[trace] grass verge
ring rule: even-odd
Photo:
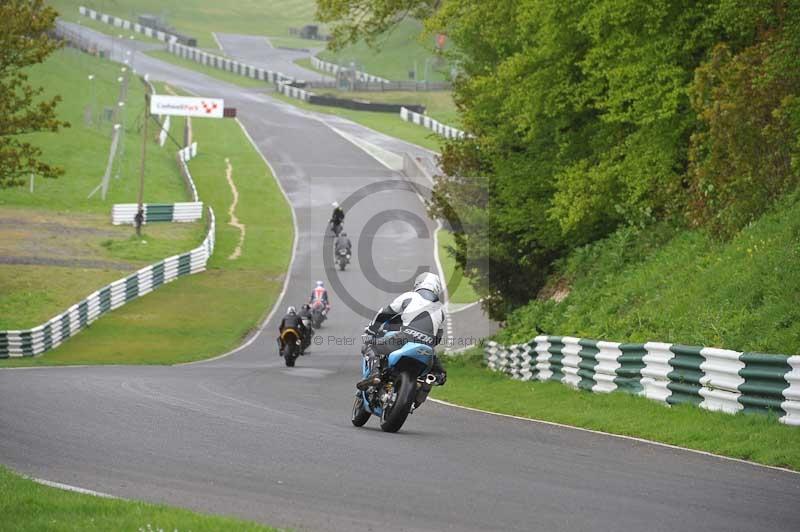
[[[452,233],[444,229],[439,229],[437,233],[437,237],[439,257],[445,275],[448,291],[449,302],[456,304],[467,304],[478,301],[479,297],[471,285],[468,279],[463,276],[463,272],[461,267],[457,265],[454,258],[448,249],[454,247],[454,239]]]
[[[326,106],[314,105],[276,93],[269,96],[299,108],[342,117],[385,134],[434,151],[440,151],[443,138],[437,136],[430,131],[417,125],[403,121],[398,114],[388,113],[357,111]]]
[[[0,255],[5,259],[0,267],[0,330],[21,329],[37,326],[102,286],[166,256],[195,247],[202,240],[203,224],[151,224],[146,227],[144,239],[136,239],[130,226],[111,226],[110,216],[113,203],[136,203],[138,187],[138,162],[141,145],[141,124],[144,107],[144,87],[136,76],[129,77],[126,103],[117,119],[124,126],[105,201],[99,192],[89,198],[90,193],[99,185],[106,168],[111,144],[112,122],[101,117],[115,107],[120,91],[119,77],[124,75],[119,65],[69,49],[56,51],[45,63],[29,69],[30,80],[35,85],[45,87],[46,95],[62,94],[63,100],[57,108],[58,116],[72,125],[59,133],[45,132],[29,135],[29,140],[43,149],[45,159],[64,167],[64,175],[54,180],[34,176],[27,186],[3,190],[0,196]],[[149,150],[146,201],[155,202],[186,201],[187,197],[174,159],[175,149],[168,145],[160,149],[154,142]],[[179,121],[173,121],[173,131],[181,126]]]
[[[409,80],[409,71],[416,71],[416,79],[420,81],[427,80],[432,82],[445,81],[449,73],[449,68],[446,63],[439,63],[433,51],[435,47],[435,36],[424,37],[424,43],[419,42],[419,37],[422,32],[422,24],[416,20],[406,19],[394,29],[380,38],[379,49],[372,49],[363,42],[349,46],[338,52],[324,50],[318,55],[322,59],[344,65],[355,63],[357,69],[391,80]]]
[[[248,88],[261,88],[265,90],[272,89],[272,85],[264,81],[253,79],[226,71],[218,69],[179,57],[165,50],[146,51],[147,55],[174,65],[182,67],[199,72],[213,78],[243,87]],[[216,55],[222,55],[218,51]]]
[[[494,412],[559,423],[616,434],[632,436],[770,465],[800,470],[800,429],[783,425],[773,417],[757,415],[731,415],[708,411],[689,405],[667,407],[652,400],[619,392],[604,394],[575,390],[557,382],[517,381],[483,368],[480,349],[475,349],[460,357],[446,357],[445,363],[448,374],[448,385],[434,390],[433,397],[453,403]]]
[[[234,33],[258,35],[288,35],[288,28],[314,23],[315,0],[237,0],[223,5],[211,0],[185,0],[181,2],[172,2],[167,5],[161,0],[90,0],[49,0],[59,11],[65,13],[78,12],[78,6],[85,5],[103,13],[112,14],[135,22],[139,14],[148,13],[164,16],[167,24],[173,26],[180,32],[196,38],[200,47],[207,48],[216,48],[211,32]]]
[[[201,199],[212,206],[217,216],[217,244],[206,273],[181,278],[108,314],[58,348],[39,357],[2,361],[7,366],[62,364],[170,364],[198,360],[222,353],[236,346],[260,321],[276,300],[281,289],[290,258],[293,239],[291,212],[274,178],[256,150],[249,142],[235,120],[193,120],[194,139],[199,143],[198,157],[189,163]],[[230,160],[239,197],[236,216],[247,228],[241,256],[232,261],[229,257],[239,241],[239,230],[228,225],[228,210],[234,197],[225,177],[226,157]]]
[[[226,530],[256,531],[265,532],[278,530],[273,528],[232,518],[205,515],[163,505],[98,497],[92,495],[77,493],[43,485],[28,479],[23,478],[0,466],[0,530],[29,531],[53,531],[70,530],[93,531],[124,530],[148,532],[162,530],[190,530],[194,532]]]

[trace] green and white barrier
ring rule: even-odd
[[[132,274],[92,293],[86,298],[43,324],[31,329],[23,330],[0,331],[0,358],[34,356],[56,347],[67,339],[76,334],[104,314],[152,291],[164,284],[171,282],[179,277],[204,271],[208,260],[214,250],[215,219],[213,210],[208,207],[209,223],[207,235],[202,244],[189,252],[173,256],[143,268]]]
[[[425,115],[415,112],[403,107],[400,112],[400,116],[402,120],[416,124],[426,128],[448,139],[463,139],[467,134],[463,131],[446,125]]]
[[[80,5],[79,10],[80,15],[85,16],[91,19],[105,23],[121,29],[127,30],[142,34],[155,39],[165,42],[172,42],[178,40],[177,36],[145,26],[111,15],[101,13]]]
[[[322,60],[315,56],[311,56],[311,65],[318,70],[335,75],[342,69],[347,69],[347,67],[343,67],[337,64]],[[356,70],[355,73],[356,79],[363,82],[372,83],[390,83],[390,80],[361,71]]]
[[[280,83],[293,82],[293,78],[282,73],[256,67],[251,65],[227,58],[208,53],[195,47],[187,46],[174,41],[167,42],[167,51],[179,57],[213,68],[233,73],[241,76],[276,84]]]
[[[144,204],[144,224],[151,222],[194,222],[202,219],[203,207],[203,202],[179,202],[181,203],[163,204]],[[112,225],[135,224],[135,216],[138,210],[138,204],[133,203],[131,204],[114,204],[112,210]]]
[[[639,344],[625,344],[572,337],[538,336],[528,343],[506,346],[490,341],[485,347],[485,359],[489,368],[520,380],[556,381],[583,390],[606,393],[618,390],[647,397],[669,405],[688,403],[709,410],[731,413],[744,412],[775,413],[783,424],[800,425],[800,356],[740,352],[723,349],[654,342]]]

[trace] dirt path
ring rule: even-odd
[[[233,201],[229,209],[229,214],[230,218],[229,225],[239,229],[240,233],[239,241],[236,247],[232,253],[228,258],[230,260],[235,260],[240,256],[246,232],[246,228],[244,224],[241,224],[235,214],[235,210],[238,203],[238,191],[232,177],[232,167],[228,158],[225,159],[226,167],[226,178],[233,194]]]

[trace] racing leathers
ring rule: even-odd
[[[380,309],[365,331],[369,335],[378,336],[381,328],[385,331],[399,331],[390,338],[380,339],[365,344],[361,354],[366,358],[370,373],[367,378],[358,383],[359,389],[365,389],[380,382],[380,366],[382,358],[409,342],[421,343],[434,347],[441,342],[446,316],[442,302],[429,290],[422,289],[402,294],[388,305]],[[446,373],[435,354],[431,372],[436,378],[436,384],[443,385],[446,380]]]

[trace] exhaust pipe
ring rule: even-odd
[[[425,383],[429,385],[433,385],[436,381],[436,376],[430,373],[425,376]]]

